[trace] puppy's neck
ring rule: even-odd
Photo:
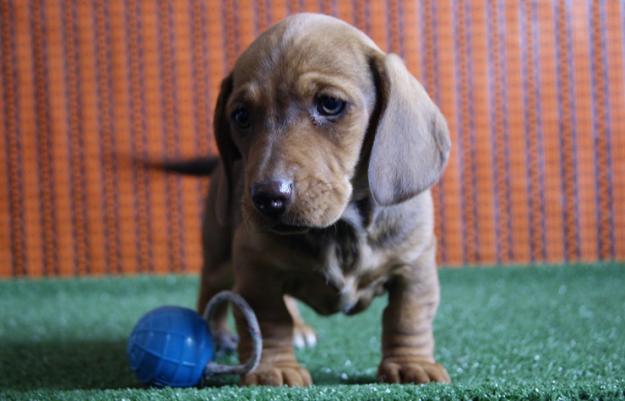
[[[424,225],[424,221],[419,218],[419,213],[431,209],[431,197],[427,191],[395,205],[385,206],[377,204],[368,191],[354,191],[354,195],[348,204],[339,221],[352,227],[363,234],[370,246],[375,247],[401,243],[415,230]]]

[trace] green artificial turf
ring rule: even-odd
[[[126,338],[138,318],[151,308],[165,304],[193,305],[198,280],[182,276],[59,280],[20,280],[0,281],[0,400],[271,400],[414,400],[423,399],[504,400],[565,400],[570,399],[625,400],[625,265],[608,265],[529,268],[502,268],[441,270],[442,303],[436,321],[437,358],[445,364],[454,382],[450,385],[374,385],[375,370],[379,360],[380,315],[385,299],[380,299],[365,313],[353,317],[335,316],[322,319],[306,308],[303,314],[317,330],[320,341],[315,349],[298,352],[299,360],[311,370],[316,386],[304,389],[226,386],[200,389],[146,389],[138,386],[127,366],[125,347]]]

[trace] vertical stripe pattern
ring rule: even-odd
[[[46,21],[43,3],[38,0],[33,0],[31,4],[32,48],[34,65],[35,101],[35,107],[34,116],[36,123],[38,170],[39,186],[41,195],[39,200],[42,235],[42,249],[44,265],[42,270],[48,274],[60,274],[58,255],[58,248],[56,228],[56,201],[54,195],[55,172],[52,163],[52,152],[53,140],[50,130],[48,82],[48,77],[46,65],[48,52],[46,40]],[[87,260],[86,249],[82,248],[84,257],[80,261],[75,260],[76,265],[85,269]],[[86,239],[82,227],[79,231],[83,240]],[[79,214],[84,217],[84,212]]]
[[[336,15],[367,33],[386,51],[400,54],[448,119],[453,145],[447,171],[433,190],[440,262],[451,266],[504,263],[625,260],[623,182],[625,174],[625,3],[602,0],[530,0],[516,3],[503,0],[349,0],[196,0],[174,1],[123,0],[82,2],[77,0],[0,0],[0,261],[0,277],[197,271],[201,264],[201,217],[208,180],[168,176],[142,169],[133,160],[189,157],[216,152],[212,130],[213,110],[221,80],[254,37],[287,14],[305,11]]]
[[[556,79],[558,90],[559,130],[561,152],[562,158],[560,168],[562,187],[563,223],[565,260],[570,261],[578,260],[580,256],[579,239],[579,217],[577,159],[576,129],[575,124],[576,120],[575,109],[575,84],[572,57],[572,43],[570,21],[570,0],[558,0],[555,6],[557,48],[555,49],[557,62],[559,69]]]
[[[505,36],[501,33],[505,32],[504,20],[502,10],[503,2],[494,0],[490,2],[487,12],[489,47],[490,60],[489,81],[491,131],[490,136],[493,146],[492,150],[493,166],[493,186],[494,198],[493,217],[495,221],[496,251],[496,260],[500,263],[505,263],[513,260],[512,249],[511,196],[509,162],[510,149],[509,145],[508,112],[506,105],[507,66],[506,59]]]
[[[615,255],[614,234],[614,208],[612,198],[613,194],[612,175],[612,145],[610,123],[610,106],[608,93],[607,62],[605,35],[605,0],[590,2],[591,6],[589,12],[591,17],[590,28],[591,41],[590,46],[592,72],[593,128],[594,177],[596,192],[595,204],[597,227],[597,253],[601,259],[614,259]]]
[[[525,145],[527,150],[526,179],[528,196],[530,261],[544,260],[546,256],[545,243],[546,243],[544,222],[545,218],[544,209],[543,149],[540,110],[540,103],[539,72],[537,54],[538,39],[536,35],[536,2],[521,4],[522,48],[522,75],[524,94]]]
[[[115,128],[113,113],[113,94],[112,79],[110,25],[109,27],[110,15],[108,1],[98,0],[95,4],[96,9],[94,22],[96,42],[97,64],[101,67],[97,69],[98,83],[98,108],[101,112],[98,114],[99,140],[101,151],[100,172],[103,185],[102,190],[104,217],[102,224],[104,233],[106,254],[105,263],[105,271],[109,273],[116,272],[120,274],[123,270],[121,264],[120,223],[119,206],[119,186],[118,157],[116,153]]]
[[[2,49],[1,56],[3,119],[4,141],[2,142],[5,147],[3,154],[6,162],[3,166],[5,175],[8,176],[6,187],[2,194],[3,220],[8,214],[8,219],[4,220],[5,226],[9,228],[9,235],[4,237],[4,243],[0,244],[1,250],[5,256],[2,260],[11,261],[11,268],[3,271],[4,275],[22,276],[28,274],[26,254],[26,241],[24,212],[25,202],[23,193],[23,151],[18,113],[19,94],[18,85],[18,70],[14,61],[16,57],[16,36],[14,24],[4,22],[0,28]],[[0,14],[3,21],[15,21],[15,16],[14,6],[11,1],[3,0],[1,4]]]

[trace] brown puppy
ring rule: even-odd
[[[292,348],[294,324],[307,331],[293,306],[285,304],[285,294],[300,299],[322,314],[359,312],[366,308],[374,297],[388,291],[388,305],[383,314],[382,358],[378,372],[379,380],[395,383],[450,382],[444,367],[434,362],[432,324],[439,300],[430,187],[438,180],[449,154],[450,142],[444,117],[397,56],[384,54],[365,34],[333,17],[311,14],[301,14],[289,17],[266,31],[240,56],[231,74],[223,80],[215,114],[215,135],[222,159],[212,180],[204,226],[204,262],[198,306],[201,310],[213,293],[233,286],[251,304],[259,320],[265,346],[258,369],[242,378],[243,384],[310,385],[312,377],[296,361]],[[246,359],[250,351],[250,340],[240,326],[239,358]]]

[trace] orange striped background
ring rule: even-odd
[[[201,264],[200,218],[206,181],[160,175],[133,168],[130,157],[173,158],[215,152],[211,130],[213,108],[219,83],[241,51],[265,28],[289,14],[310,10],[338,16],[365,31],[384,49],[401,54],[413,73],[423,82],[448,119],[454,145],[448,169],[435,191],[439,258],[443,265],[612,260],[625,258],[625,1],[388,0],[384,1],[188,0],[174,1],[110,0],[78,1],[0,0],[0,277],[85,274],[196,271]]]

